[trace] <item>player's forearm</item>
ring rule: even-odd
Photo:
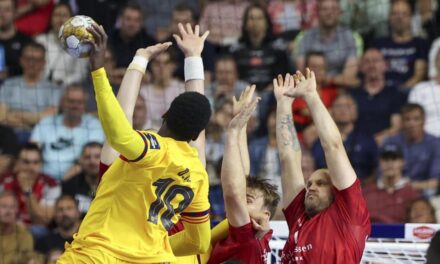
[[[210,246],[211,237],[210,222],[206,220],[206,222],[199,224],[191,224],[183,221],[184,230],[170,237],[169,238],[170,244],[173,251],[174,255],[179,256],[185,256],[189,255],[202,254],[207,252]]]
[[[333,148],[343,148],[343,144],[341,136],[339,131],[335,123],[317,93],[313,93],[315,94],[305,97],[306,101],[309,108],[321,142],[324,151],[329,150]]]
[[[241,162],[245,176],[249,176],[250,172],[250,160],[248,147],[247,136],[247,125],[240,130],[239,135],[239,141],[238,141],[240,152]]]
[[[103,67],[92,72],[92,76],[93,80],[96,97],[99,118],[105,134],[108,141],[113,148],[130,160],[138,158],[143,151],[145,146],[145,143],[142,138],[133,130],[113,92]]]
[[[246,202],[246,181],[244,172],[243,167],[240,161],[241,158],[238,139],[240,131],[236,130],[232,130],[228,129],[227,133],[227,137],[225,145],[223,161],[221,171],[221,179],[222,187],[225,199],[230,198],[241,201]]]
[[[281,163],[283,195],[283,207],[286,208],[297,194],[305,187],[301,166],[301,148],[294,125],[291,109],[291,102],[278,102],[277,106],[276,121],[276,137]]]

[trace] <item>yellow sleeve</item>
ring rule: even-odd
[[[218,242],[227,238],[229,231],[229,223],[227,219],[224,219],[213,228],[211,232],[211,245],[213,245],[213,246]]]
[[[99,118],[108,142],[112,147],[130,161],[135,161],[142,158],[142,154],[146,152],[146,139],[139,133],[133,130],[113,92],[104,68],[101,68],[92,72],[92,76],[96,98]]]
[[[207,221],[209,221],[209,213],[210,205],[208,196],[209,188],[209,183],[207,174],[205,170],[191,172],[194,174],[199,172],[202,179],[199,184],[200,184],[197,190],[194,191],[195,195],[193,200],[189,206],[181,213],[181,219],[182,221],[195,224]]]
[[[184,230],[173,235],[169,237],[169,239],[173,252],[177,256],[185,256],[190,255],[201,254],[205,253],[209,250],[211,237],[210,222],[206,221],[198,224],[194,224],[183,222]]]

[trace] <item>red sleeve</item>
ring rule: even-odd
[[[283,209],[283,212],[285,216],[289,229],[292,227],[297,219],[303,216],[304,216],[305,212],[304,202],[305,196],[305,189],[303,189],[292,201],[287,208]]]
[[[249,222],[249,223],[240,227],[233,227],[231,224],[229,227],[229,238],[236,242],[245,243],[249,242],[250,240],[255,239],[255,236],[251,222]]]
[[[99,168],[99,173],[98,178],[99,176],[98,182],[100,182],[102,178],[102,177],[106,171],[107,171],[110,166],[105,164],[101,162],[100,161]]]
[[[341,215],[348,220],[351,224],[358,225],[363,225],[369,219],[369,215],[367,207],[366,202],[362,194],[360,181],[358,179],[349,187],[343,190],[339,191],[335,189],[335,205],[339,208]]]

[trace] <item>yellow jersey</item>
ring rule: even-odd
[[[97,190],[96,196],[72,243],[72,248],[90,247],[98,249],[119,259],[132,263],[145,263],[174,262],[175,258],[169,243],[167,232],[179,219],[191,223],[201,223],[209,221],[208,178],[206,171],[199,159],[197,150],[185,142],[162,136],[150,131],[133,131],[128,123],[118,121],[125,118],[123,111],[114,107],[116,98],[108,93],[111,89],[104,70],[100,69],[92,73],[95,88],[101,122],[110,143],[118,144],[117,149],[121,154],[120,158],[115,161],[106,172]],[[111,138],[124,134],[122,140]],[[130,129],[130,132],[121,132],[120,129]],[[130,158],[123,157],[124,151]],[[138,153],[136,159],[133,153]],[[109,114],[115,115],[110,119]],[[109,125],[110,120],[115,124]]]

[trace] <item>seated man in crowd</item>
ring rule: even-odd
[[[0,239],[0,263],[24,263],[22,257],[32,252],[33,250],[33,239],[31,235],[23,225],[19,224],[17,217],[19,209],[18,206],[18,202],[15,195],[12,191],[8,190],[0,192]]]
[[[26,45],[23,49],[19,60],[23,70],[23,75],[6,79],[0,90],[0,122],[11,126],[21,135],[20,142],[26,142],[30,133],[30,129],[44,117],[55,114],[59,103],[60,95],[60,88],[56,86],[43,77],[45,61],[45,48],[40,44],[32,42]]]
[[[44,158],[43,171],[50,176],[57,180],[62,180],[70,177],[79,171],[75,170],[75,161],[79,158],[82,147],[88,142],[93,141],[104,142],[104,135],[99,120],[95,117],[85,112],[85,108],[87,99],[87,93],[81,86],[73,85],[66,88],[63,95],[61,105],[61,114],[49,116],[38,123],[33,130],[30,140],[40,145],[42,149]],[[68,169],[73,166],[71,170]]]
[[[55,224],[55,228],[46,235],[38,239],[35,244],[35,249],[40,252],[46,254],[55,249],[64,250],[65,242],[72,242],[74,233],[76,233],[80,225],[81,220],[80,219],[81,214],[78,208],[78,203],[72,196],[68,195],[63,195],[56,200],[55,207],[54,220]]]
[[[55,200],[61,195],[61,189],[55,180],[41,172],[42,164],[42,156],[41,151],[37,145],[32,143],[28,143],[21,148],[18,155],[18,159],[14,171],[4,177],[0,183],[0,190],[9,190],[15,193],[18,200],[18,218],[25,224],[30,226],[33,235],[38,236],[45,232],[45,227],[53,220]]]
[[[431,196],[436,194],[438,189],[440,177],[440,140],[434,136],[424,131],[425,115],[424,109],[419,104],[406,104],[401,108],[402,124],[402,131],[396,135],[385,139],[383,144],[386,146],[390,144],[399,146],[402,150],[405,162],[403,172],[405,176],[409,177],[414,188],[423,192],[425,196]]]
[[[102,144],[97,142],[88,142],[83,148],[81,155],[78,162],[80,166],[80,172],[62,184],[62,191],[63,195],[69,195],[75,198],[78,203],[79,209],[84,216],[88,210],[93,198],[94,198],[99,179],[98,175],[99,173],[99,167]]]
[[[420,195],[418,191],[412,187],[410,180],[402,174],[403,167],[405,162],[401,149],[395,145],[387,145],[381,150],[380,159],[380,171],[381,175],[377,180],[377,182],[371,182],[366,185],[363,190],[363,194],[367,202],[368,209],[370,212],[371,221],[381,223],[405,223],[405,217],[406,209],[412,201],[420,197]]]

